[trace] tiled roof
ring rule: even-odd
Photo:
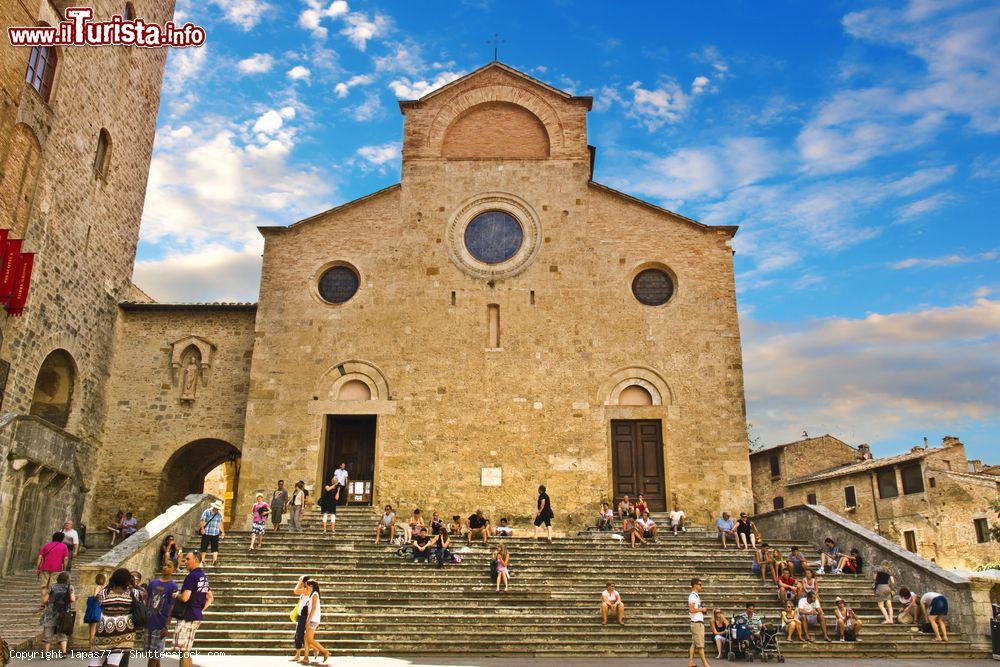
[[[835,466],[789,480],[786,486],[791,486],[858,473],[913,460],[917,460],[933,453],[942,451],[941,447],[931,449],[922,449],[891,457],[872,459],[844,465]]]

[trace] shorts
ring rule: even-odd
[[[705,628],[703,622],[690,622],[691,634],[691,643],[695,648],[704,649],[705,645]]]
[[[756,574],[761,574],[761,565],[755,562],[751,565],[752,572]]]
[[[544,524],[548,527],[551,527],[552,519],[550,516],[537,516],[534,520],[534,526],[538,527]]]
[[[851,562],[847,562],[842,569],[842,572],[849,574],[856,574],[857,572],[855,565]]]
[[[320,625],[320,621],[309,621],[309,625],[312,630],[314,631],[318,629]]]
[[[643,531],[643,534],[644,538],[648,539],[652,539],[653,535],[652,531]]]
[[[277,526],[282,523],[282,517],[284,512],[284,508],[276,509],[272,507],[270,515],[271,521],[273,525]]]
[[[933,599],[928,611],[928,615],[935,616],[946,616],[948,613],[948,604],[947,599],[942,595],[940,595]]]
[[[875,595],[878,602],[888,602],[892,600],[892,594],[890,586],[887,584],[878,584],[875,590]]]
[[[257,535],[264,535],[265,531],[265,524],[264,520],[259,522],[252,522],[252,534]]]
[[[40,571],[38,580],[41,587],[46,589],[46,590],[56,583],[57,578],[60,572]]]
[[[201,538],[200,551],[203,553],[218,553],[219,545],[220,535],[202,535]]]
[[[322,520],[325,524],[327,522],[336,523],[337,516],[335,512],[333,513],[325,513],[325,511],[322,515]]]
[[[806,623],[811,626],[820,624],[820,620],[818,615],[806,615],[804,618],[806,619]]]
[[[189,621],[185,620],[177,622],[175,632],[173,647],[174,650],[182,653],[189,653],[192,649],[196,633],[202,621]]]
[[[67,635],[56,631],[56,626],[52,625],[47,625],[43,627],[43,641],[47,643],[59,643],[68,641]]]
[[[157,629],[146,628],[144,632],[143,643],[143,650],[147,653],[151,653],[156,654],[164,652],[165,641],[168,633],[167,628]]]

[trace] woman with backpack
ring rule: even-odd
[[[126,654],[129,654],[135,643],[135,634],[137,626],[145,627],[145,608],[135,594],[132,586],[134,578],[128,569],[120,568],[113,572],[106,587],[97,594],[97,601],[101,607],[101,616],[97,626],[94,645],[96,652],[89,662],[89,667],[100,667],[104,664],[115,667],[120,665]],[[141,611],[141,616],[136,620]]]
[[[75,617],[73,613],[73,606],[75,602],[75,592],[70,583],[70,574],[64,571],[59,574],[55,583],[51,585],[46,594],[43,613],[40,622],[43,628],[43,652],[49,652],[52,643],[59,643],[60,657],[66,656],[67,650],[68,635],[72,632],[72,628]]]

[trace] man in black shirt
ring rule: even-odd
[[[482,537],[482,543],[485,545],[490,534],[489,520],[483,514],[482,509],[478,509],[475,514],[469,516],[469,529],[467,535],[469,545],[474,538]]]
[[[431,539],[428,534],[426,528],[421,528],[419,535],[415,536],[412,543],[413,551],[413,561],[416,562],[419,560],[428,561],[432,552],[432,548]]]

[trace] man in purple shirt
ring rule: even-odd
[[[59,573],[65,570],[70,556],[69,548],[64,543],[65,535],[61,532],[57,532],[52,535],[51,541],[43,546],[39,553],[35,568],[41,590],[41,598],[44,603],[46,593],[52,584],[56,583],[56,579]]]
[[[147,624],[144,635],[144,651],[148,654],[148,667],[160,667],[160,660],[164,650],[164,645],[174,600],[178,593],[178,586],[172,579],[175,569],[174,563],[168,560],[164,563],[160,577],[151,580],[147,588]]]
[[[186,604],[183,620],[177,622],[173,648],[181,654],[179,663],[180,667],[192,667],[191,651],[196,633],[203,619],[203,612],[211,606],[213,599],[208,580],[202,568],[202,554],[198,551],[191,551],[185,555],[185,565],[189,571],[182,585],[177,600]]]

